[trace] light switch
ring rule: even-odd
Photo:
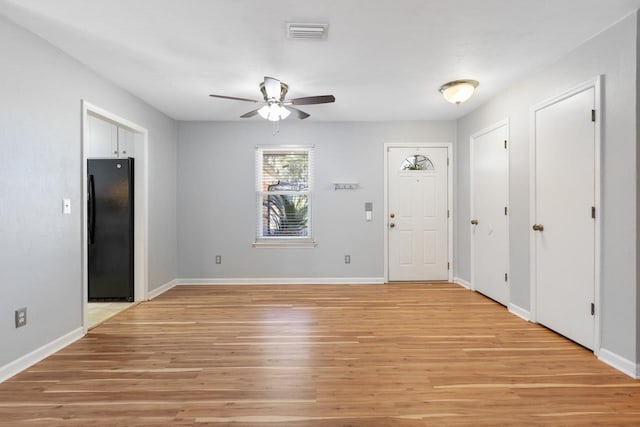
[[[63,201],[63,214],[71,214],[71,200],[67,198],[64,198]]]

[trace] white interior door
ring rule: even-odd
[[[596,90],[592,87],[569,97],[550,104],[535,111],[535,183],[534,224],[537,231],[532,231],[535,247],[534,259],[536,316],[538,322],[589,348],[594,348],[594,319],[590,305],[594,303],[595,265],[595,228],[592,210],[595,206],[595,125],[592,119]]]
[[[506,306],[509,302],[508,277],[508,176],[507,123],[489,131],[481,133],[471,138],[471,163],[472,174],[471,178],[472,198],[471,204],[472,262],[472,284],[474,289]]]
[[[448,174],[447,147],[389,147],[388,156],[388,243],[389,281],[432,281],[448,279]]]

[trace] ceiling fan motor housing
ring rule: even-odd
[[[284,99],[288,91],[288,85],[285,83],[280,81],[280,99],[275,100],[275,101],[280,102],[284,101]],[[269,99],[266,91],[264,82],[260,82],[260,90],[263,95],[265,101],[267,102],[271,101]]]

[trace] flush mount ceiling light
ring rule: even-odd
[[[459,104],[466,101],[471,97],[478,86],[479,82],[475,80],[455,80],[442,85],[439,89],[446,101],[455,104]]]

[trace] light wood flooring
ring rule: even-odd
[[[390,285],[182,286],[121,313],[94,328],[83,339],[0,385],[0,425],[19,426],[323,426],[376,426],[539,425],[563,426],[576,425],[640,425],[640,383],[598,361],[589,351],[540,326],[525,322],[485,297],[451,284],[396,284]]]

